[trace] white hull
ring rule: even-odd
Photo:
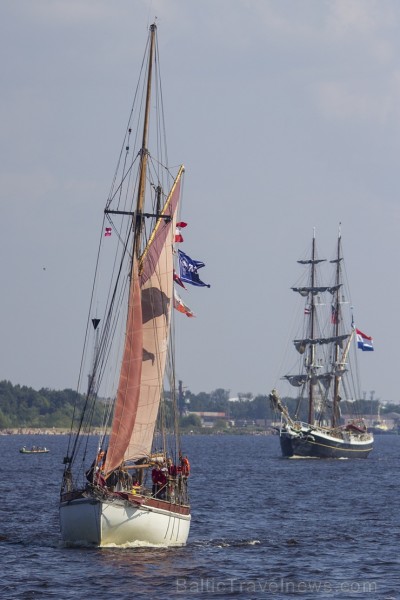
[[[62,502],[60,506],[60,519],[62,540],[68,545],[93,545],[97,546],[116,545],[182,546],[186,544],[190,527],[190,514],[180,514],[174,510],[167,510],[171,505],[167,502],[156,502],[151,505],[145,504],[137,504],[119,499],[98,499],[91,497],[82,497],[66,502]]]

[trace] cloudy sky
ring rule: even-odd
[[[225,387],[234,397],[238,392],[267,393],[276,384],[297,299],[290,289],[299,275],[297,262],[310,247],[314,226],[320,255],[332,258],[340,221],[357,327],[374,337],[375,353],[360,353],[362,390],[385,401],[399,401],[397,378],[397,335],[400,287],[399,204],[400,86],[400,3],[396,0],[115,0],[3,0],[0,5],[1,90],[0,99],[1,258],[0,377],[16,384],[59,389],[76,387],[100,223],[126,125],[150,24],[157,17],[170,162],[186,165],[185,196],[182,218],[190,224],[185,231],[185,252],[207,263],[201,274],[211,289],[191,289],[184,299],[198,316],[194,320],[182,316],[178,326],[178,375],[193,393]]]

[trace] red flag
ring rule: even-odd
[[[187,223],[185,222],[179,222],[175,225],[179,228],[185,228],[187,225]]]
[[[104,236],[111,236],[112,231],[111,227],[106,227],[105,230]]]

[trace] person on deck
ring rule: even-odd
[[[159,486],[158,497],[165,500],[166,496],[167,484],[167,480],[168,470],[165,466],[160,469],[159,474]]]
[[[159,489],[160,469],[160,467],[158,463],[156,463],[152,471],[152,480],[153,484],[152,487],[152,496],[157,497]]]
[[[177,469],[176,465],[174,465],[171,458],[170,457],[167,461],[167,463],[168,473],[170,477],[176,477],[177,473]]]
[[[176,496],[177,486],[177,482],[178,468],[173,462],[171,458],[168,458],[167,462],[168,476],[168,486],[167,484],[168,499],[175,502]]]
[[[187,479],[189,477],[190,473],[190,464],[188,459],[186,455],[184,458],[181,454],[180,457],[180,461],[182,477]]]

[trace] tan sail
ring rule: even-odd
[[[121,464],[135,424],[140,394],[140,385],[142,366],[143,344],[142,309],[138,268],[138,263],[135,258],[133,262],[126,331],[125,343],[112,425],[112,429],[105,467],[105,472],[110,472]]]
[[[181,168],[162,211],[163,216],[170,216],[172,220],[159,219],[142,258],[141,269],[143,336],[143,360],[139,403],[135,422],[130,441],[125,453],[125,460],[141,458],[150,454],[155,426],[162,390],[167,354],[173,297],[173,250],[176,222],[177,208],[180,196],[180,187],[183,168]]]
[[[106,472],[112,471],[124,461],[140,458],[150,453],[163,382],[167,352],[173,292],[173,249],[177,210],[180,194],[181,177],[184,169],[181,167],[159,218],[139,263],[135,260],[134,264],[125,344],[110,441],[105,468]]]

